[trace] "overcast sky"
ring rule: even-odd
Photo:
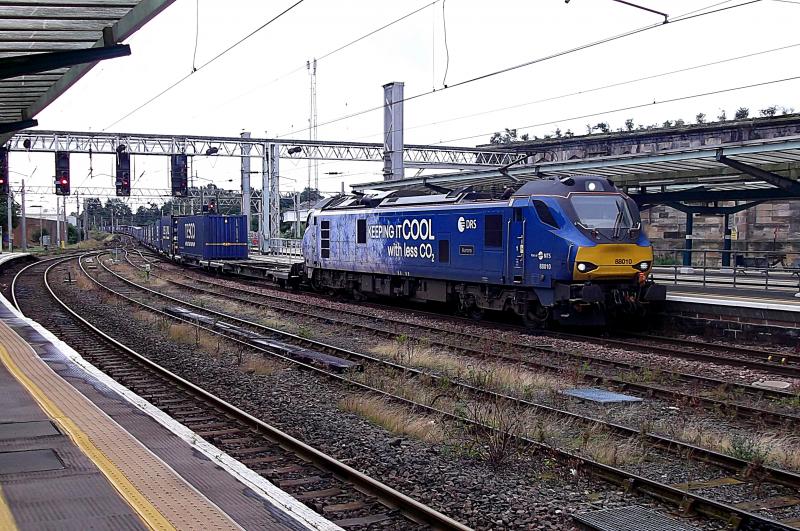
[[[662,17],[608,0],[504,0],[490,2],[474,0],[404,1],[370,0],[308,0],[129,117],[124,116],[294,3],[290,1],[226,0],[178,0],[129,39],[132,56],[102,62],[38,117],[41,129],[236,136],[244,129],[259,137],[308,138],[309,80],[305,61],[321,56],[419,8],[420,12],[317,62],[319,139],[381,142],[383,112],[378,110],[345,120],[336,119],[382,104],[382,84],[403,80],[406,97],[437,90],[405,103],[405,143],[473,146],[487,141],[492,132],[508,127],[539,137],[558,129],[585,135],[586,125],[606,121],[616,130],[628,117],[643,125],[681,118],[691,123],[701,111],[712,121],[724,109],[730,119],[739,106],[749,107],[752,115],[771,105],[800,108],[797,95],[800,84],[796,80],[655,105],[664,100],[800,76],[799,0],[766,0],[680,22],[672,22],[633,35],[460,86],[452,86],[466,80],[660,22]],[[342,181],[349,184],[380,179],[381,164],[357,164],[325,161],[319,164],[321,190],[337,191]],[[224,188],[239,187],[239,159],[196,158],[193,166],[200,183],[213,182]],[[88,157],[72,155],[73,185],[112,186],[113,157],[94,156],[90,179]],[[30,176],[27,184],[52,186],[53,156],[14,153],[11,169]],[[672,19],[707,6],[718,8],[744,4],[747,0],[637,0],[642,5],[668,13]],[[167,158],[135,157],[136,186],[168,188]],[[306,162],[281,160],[281,191],[302,189],[307,179]],[[786,49],[680,73],[593,91],[589,89],[782,47]],[[639,104],[647,107],[614,112],[610,111]],[[34,197],[30,200],[50,202],[52,197]]]

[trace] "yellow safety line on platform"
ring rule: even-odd
[[[96,465],[107,478],[112,485],[150,528],[160,530],[173,530],[176,528],[161,513],[128,479],[125,475],[100,449],[95,446],[87,435],[51,401],[47,395],[25,374],[16,365],[5,347],[0,343],[0,358],[15,378],[27,389],[47,415],[57,422],[73,441]],[[3,525],[2,504],[0,502],[0,529],[5,529]]]
[[[2,487],[0,487],[0,529],[5,530],[11,531],[15,531],[18,529],[15,522],[9,506],[4,496],[2,491]]]

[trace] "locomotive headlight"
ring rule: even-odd
[[[596,265],[589,262],[578,262],[576,266],[578,272],[582,273],[586,273],[594,270],[598,268],[597,267]]]
[[[580,263],[577,265],[577,269],[581,272],[585,272],[587,268],[586,264],[584,263]]]
[[[642,271],[647,271],[650,267],[650,262],[646,261],[643,261],[638,264],[638,269],[640,269]]]

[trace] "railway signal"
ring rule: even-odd
[[[172,197],[188,197],[188,164],[187,155],[183,154],[171,155],[171,181]]]
[[[116,176],[115,183],[117,196],[130,196],[131,191],[130,168],[130,154],[124,151],[119,151],[117,154],[116,169]]]
[[[56,195],[70,195],[70,169],[69,152],[55,152],[55,191]]]
[[[9,193],[9,176],[8,155],[8,151],[5,147],[0,147],[0,196],[7,196]]]

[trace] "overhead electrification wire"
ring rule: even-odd
[[[700,69],[785,50],[798,47],[800,43],[792,44],[733,57],[682,68],[618,82],[580,90],[522,103],[473,113],[403,128],[407,131],[451,122],[523,107],[591,93],[616,87],[625,86],[636,83]],[[368,135],[354,140],[361,140],[365,138],[381,137],[383,133],[373,135]]]
[[[222,57],[283,16],[304,2],[306,0],[297,0],[296,2],[230,46],[209,60],[163,90],[145,102],[104,128],[103,131],[105,131],[113,126],[129,117],[162,96],[183,82],[196,72],[210,65]]]
[[[318,61],[324,59],[341,51],[394,25],[438,3],[441,0],[435,0],[418,8],[390,22],[339,47],[317,58]]]
[[[192,68],[192,72],[195,72],[197,70],[196,65],[196,57],[198,45],[199,35],[199,0],[196,0],[196,27],[194,49],[193,53]]]
[[[559,119],[550,121],[527,125],[515,128],[514,129],[520,130],[530,128],[556,124],[574,120],[589,118],[612,113],[637,109],[692,99],[706,96],[715,95],[746,89],[760,87],[792,81],[800,79],[800,75],[790,77],[722,89],[689,95],[680,96],[659,101],[655,100],[653,102],[628,106]],[[490,135],[495,131],[463,137],[439,141],[430,145],[438,145],[450,142],[454,142],[483,137]]]
[[[422,11],[438,3],[441,0],[434,0],[385,24],[384,25],[354,39],[318,57],[317,61],[327,58],[344,50],[355,44],[380,32]],[[271,85],[284,79],[296,73],[307,69],[306,63],[303,64],[292,70],[278,76],[270,81],[258,85],[247,91],[225,101],[213,107],[218,108],[223,107],[233,102],[258,90]]]
[[[761,0],[749,0],[732,6],[722,7],[709,11],[698,12],[698,10],[678,16],[670,20],[668,24],[660,23],[652,24],[631,30],[612,36],[604,38],[522,63],[487,73],[452,84],[438,90],[430,90],[407,97],[395,103],[409,101],[457,87],[462,86],[553,59],[638,34],[654,29],[737,8],[763,1]],[[317,124],[319,127],[346,120],[385,108],[381,105],[362,110]],[[281,137],[302,132],[309,130],[304,128],[277,135]]]
[[[447,88],[446,80],[449,69],[450,56],[447,38],[446,13],[445,8],[446,0],[442,0],[442,10],[443,32],[443,37],[446,54],[446,59],[445,72],[444,72],[442,84],[444,88]]]

